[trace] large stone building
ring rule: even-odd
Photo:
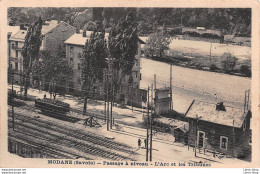
[[[73,75],[68,79],[66,83],[67,89],[68,92],[75,93],[80,93],[82,89],[81,86],[81,81],[80,77],[81,69],[81,63],[83,52],[84,46],[86,42],[89,38],[91,34],[91,31],[78,31],[68,39],[65,41],[66,47],[66,57],[73,69]],[[141,48],[141,44],[145,43],[139,39],[138,46],[138,50],[136,56],[135,63],[132,70],[133,84],[133,86],[129,86],[128,79],[129,81],[129,75],[125,76],[123,79],[121,84],[119,94],[120,92],[120,98],[126,102],[127,103],[131,102],[135,105],[140,105],[141,101],[141,97],[138,97],[140,92],[139,88],[140,86],[140,81],[141,77],[140,68]],[[104,92],[103,87],[103,86],[99,84],[94,87],[97,94],[100,95]],[[108,33],[105,33],[105,37],[108,37]]]
[[[67,23],[62,21],[60,22],[56,20],[50,20],[52,21],[47,21],[43,23],[41,34],[42,34],[42,44],[40,48],[40,50],[47,50],[51,52],[52,54],[56,54],[60,47],[64,46],[64,41],[67,39],[76,32],[76,28],[72,26]],[[12,32],[8,32],[9,37],[8,38],[8,52],[9,66],[11,66],[14,72],[14,82],[18,84],[21,84],[23,80],[22,74],[23,70],[23,61],[21,53],[22,48],[24,45],[25,39],[27,32],[27,28],[22,25],[21,24],[19,31],[15,32],[17,33]]]

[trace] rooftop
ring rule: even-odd
[[[42,25],[42,32],[41,30],[42,35],[45,35],[46,34],[57,26],[59,23],[57,20],[52,20],[50,21],[46,21],[44,25]]]
[[[18,32],[11,36],[9,40],[18,41],[24,42],[26,34],[27,34],[27,31],[25,30],[19,30]]]
[[[81,29],[80,33],[76,33],[72,35],[69,39],[68,39],[63,43],[70,44],[84,46],[87,40],[88,39],[89,39],[92,32],[93,31],[86,31],[86,37],[83,37],[82,33],[84,32]],[[108,37],[109,33],[105,33],[105,37]]]
[[[19,41],[24,42],[26,34],[27,34],[27,31],[25,30],[20,30],[20,26],[13,26],[12,25],[12,29],[11,26],[8,26],[10,27],[10,30],[9,30],[9,27],[8,29],[8,33],[11,30],[15,30],[14,29],[13,27],[17,27],[15,28],[17,29],[15,33],[12,33],[11,38],[10,36],[10,40]],[[53,29],[59,24],[57,20],[50,20],[52,21],[47,21],[43,26],[42,24],[42,29],[41,34],[44,35],[51,31]]]
[[[233,127],[233,119],[234,121],[234,127],[238,128],[242,128],[241,127],[247,114],[247,112],[244,113],[244,110],[240,108],[236,108],[228,106],[225,106],[226,111],[218,110],[216,110],[216,104],[210,103],[207,102],[194,100],[191,104],[185,115],[188,118],[196,119],[196,116],[200,118],[198,119],[201,120],[214,123]]]
[[[163,117],[158,117],[160,118],[154,118],[154,120],[156,120],[162,123],[170,126],[174,128],[174,129],[178,129],[178,128],[182,130],[183,132],[187,132],[189,129],[189,123],[187,122],[176,119]]]
[[[86,31],[86,37],[83,37],[83,30],[79,30],[81,31],[78,33],[76,33],[73,35],[63,43],[68,44],[70,44],[84,46],[86,42],[86,40],[90,38],[90,36],[93,31]],[[110,33],[105,33],[105,37],[108,38],[109,34]],[[141,43],[142,44],[146,43],[139,38],[139,40]]]
[[[11,37],[15,34],[20,30],[20,26],[10,26],[8,25],[7,27],[8,35],[10,35],[10,37]]]

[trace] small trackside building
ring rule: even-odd
[[[222,153],[229,156],[238,157],[243,153],[247,153],[250,152],[250,142],[251,132],[250,127],[251,111],[233,107],[228,106],[224,106],[223,101],[216,104],[200,101],[196,101],[194,100],[189,107],[184,116],[188,119],[189,124],[188,143],[189,146],[195,146],[203,149],[208,151]]]

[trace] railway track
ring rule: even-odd
[[[95,144],[102,144],[102,146],[124,152],[128,153],[130,149],[131,151],[131,147],[127,146],[127,145],[109,140],[106,138],[95,134],[90,132],[86,133],[82,132],[82,130],[76,129],[72,127],[66,125],[66,129],[64,129],[64,125],[53,124],[53,122],[45,120],[41,120],[41,122],[37,119],[30,117],[29,121],[34,124],[39,124],[39,126],[44,127],[48,126],[48,129],[61,132],[70,136],[77,136],[80,138],[84,138],[84,140],[91,142]],[[20,117],[23,117],[24,121],[27,121],[28,118],[29,117],[20,115]],[[16,113],[19,112],[17,113],[24,114],[19,111],[16,111]]]
[[[96,156],[100,157],[104,159],[118,160],[132,160],[125,156],[111,152],[113,147],[115,150],[123,150],[117,147],[118,143],[114,144],[114,142],[108,140],[103,138],[91,135],[92,134],[81,133],[71,129],[66,130],[64,126],[57,125],[49,122],[41,120],[41,122],[33,118],[26,116],[20,114],[16,114],[16,127],[18,126],[19,130],[26,132],[32,136],[36,139],[39,137],[43,137],[49,141],[56,143],[54,144],[64,145],[69,148],[75,148],[82,151],[84,153],[89,154],[92,156]],[[104,150],[98,146],[103,146],[107,148],[111,148]],[[124,150],[125,152],[131,153],[131,151]],[[89,144],[90,141],[93,144]],[[85,143],[82,139],[84,139]]]
[[[41,144],[37,143],[34,141],[28,140],[28,138],[26,138],[26,141],[20,134],[18,139],[17,136],[18,135],[14,135],[9,133],[8,136],[8,140],[12,142],[12,143],[16,143],[23,144],[23,146],[29,147],[35,151],[38,151],[46,155],[48,157],[46,158],[64,159],[71,159],[84,158],[87,160],[92,160],[87,158],[86,157],[80,156],[76,154],[71,153],[63,151],[60,149],[50,148]]]

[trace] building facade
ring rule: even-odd
[[[243,153],[249,153],[251,150],[250,143],[250,139],[251,135],[250,126],[251,112],[248,110],[226,106],[222,103],[215,104],[199,101],[193,101],[185,115],[188,120],[189,124],[188,144],[191,146],[195,146],[201,149],[205,149],[212,152],[217,153],[222,153],[229,156],[238,157]]]
[[[73,70],[73,75],[67,80],[66,84],[67,88],[67,92],[77,93],[80,94],[81,90],[82,92],[80,73],[81,73],[81,65],[83,53],[84,46],[87,40],[89,39],[92,32],[90,31],[84,31],[80,30],[82,31],[78,31],[68,39],[65,41],[66,47],[66,57]],[[145,43],[140,40],[139,39],[138,45],[138,49],[137,53],[135,57],[135,63],[132,69],[133,85],[131,86],[130,87],[128,82],[130,76],[128,75],[124,77],[121,84],[119,93],[120,93],[121,98],[124,98],[125,102],[127,103],[131,102],[135,104],[140,104],[141,103],[141,96],[136,98],[140,98],[140,99],[134,101],[136,95],[137,97],[138,95],[138,91],[141,93],[139,90],[141,76],[140,69],[141,47],[141,44]],[[98,95],[104,94],[104,86],[103,88],[104,83],[101,83],[94,85],[95,91]],[[107,38],[109,33],[105,33],[105,37]]]
[[[50,20],[52,21],[47,21],[43,23],[41,34],[42,34],[42,43],[40,49],[41,50],[47,50],[51,52],[52,54],[56,54],[58,52],[59,48],[64,46],[64,41],[67,39],[76,32],[76,28],[62,21],[61,22],[54,20]],[[8,39],[8,53],[9,65],[12,69],[14,73],[14,83],[19,84],[21,85],[23,81],[23,60],[21,52],[24,45],[25,39],[27,32],[27,28],[25,28],[22,24],[19,31],[11,35]],[[30,81],[31,85],[36,85],[32,78],[31,79]]]

